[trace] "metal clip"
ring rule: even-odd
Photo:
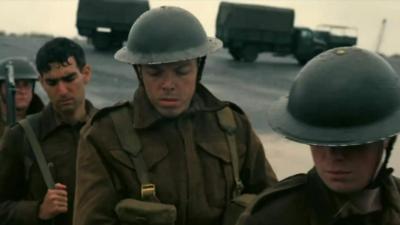
[[[150,199],[155,198],[156,194],[155,196],[155,185],[153,184],[142,184],[141,187],[141,195],[142,199]]]

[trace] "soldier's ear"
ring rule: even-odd
[[[90,65],[88,64],[84,64],[86,65],[82,68],[81,72],[83,76],[84,83],[86,84],[90,81],[92,73],[92,69]]]

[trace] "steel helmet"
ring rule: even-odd
[[[119,61],[134,64],[156,64],[180,61],[201,57],[213,52],[222,47],[222,42],[218,39],[207,36],[200,22],[189,12],[181,8],[175,7],[169,7],[163,6],[163,7],[152,9],[142,14],[134,23],[130,30],[126,46],[117,51],[114,57]]]
[[[282,98],[273,104],[268,111],[268,121],[274,130],[292,140],[310,145],[341,146],[364,144],[384,139],[397,134],[400,130],[400,85],[399,76],[389,64],[380,56],[369,51],[353,47],[343,47],[329,50],[312,59],[298,74],[288,96]]]
[[[15,80],[22,79],[33,80],[37,80],[39,75],[37,71],[31,61],[24,57],[12,57],[4,59],[0,62],[0,81],[5,80],[7,75],[8,71],[6,67],[9,63],[13,66],[14,70],[14,78]]]

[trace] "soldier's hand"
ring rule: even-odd
[[[56,183],[54,189],[48,189],[48,190],[46,194],[41,205],[40,205],[38,217],[43,220],[47,220],[51,219],[61,213],[66,213],[68,209],[67,196],[67,187],[60,183]]]

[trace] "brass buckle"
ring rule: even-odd
[[[142,199],[147,199],[156,197],[155,196],[155,185],[153,184],[142,184],[141,187],[141,195]]]

